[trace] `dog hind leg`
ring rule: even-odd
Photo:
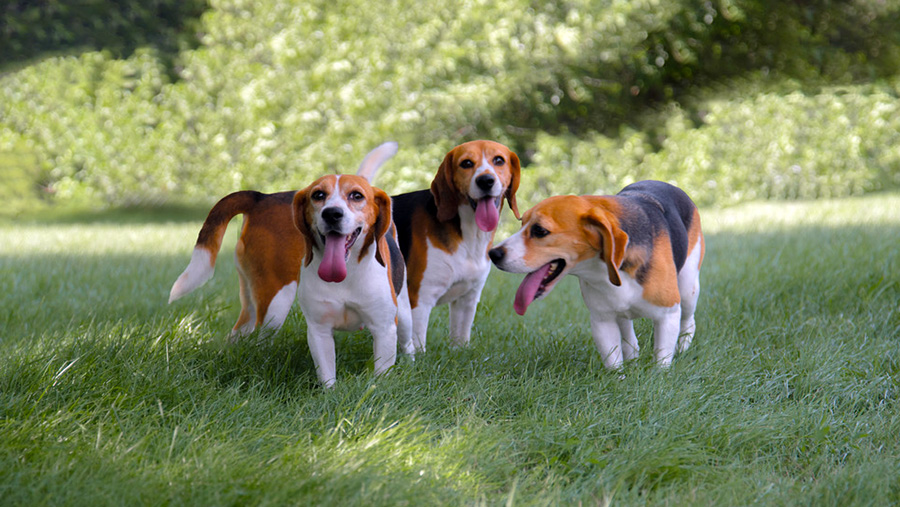
[[[622,343],[623,360],[628,361],[637,358],[639,355],[640,348],[636,337],[633,325],[633,321],[631,319],[621,318],[617,318],[617,324],[620,330]]]

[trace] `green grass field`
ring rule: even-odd
[[[201,220],[128,217],[0,223],[0,503],[7,505],[104,505],[153,504],[228,505],[478,504],[749,505],[897,505],[900,495],[900,193],[832,201],[752,204],[702,212],[707,240],[695,345],[666,372],[652,366],[648,322],[636,325],[644,353],[620,375],[605,371],[589,336],[588,317],[574,279],[567,280],[522,318],[514,314],[511,301],[520,277],[494,271],[483,295],[470,349],[448,347],[446,308],[432,316],[428,354],[400,364],[385,378],[371,378],[371,341],[365,332],[338,335],[338,386],[329,392],[318,387],[307,347],[302,316],[295,312],[276,336],[229,345],[224,338],[238,314],[237,278],[230,253],[238,230],[233,223],[214,280],[193,294],[167,307],[168,288],[187,263]]]

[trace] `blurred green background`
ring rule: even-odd
[[[562,193],[612,193],[631,181],[650,177],[682,185],[702,205],[725,205],[748,199],[786,199],[852,195],[900,186],[900,2],[889,0],[710,0],[437,1],[165,0],[11,0],[0,11],[0,196],[13,214],[48,206],[118,207],[192,204],[206,207],[227,192],[249,188],[267,191],[300,188],[324,173],[353,172],[366,151],[387,139],[400,142],[401,152],[379,173],[378,185],[393,193],[426,187],[446,151],[459,142],[489,137],[512,146],[525,163],[520,201],[527,206],[548,195]]]

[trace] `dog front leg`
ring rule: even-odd
[[[460,347],[468,346],[477,307],[480,297],[482,287],[478,287],[450,303],[449,313],[450,327],[450,334],[453,344]]]
[[[315,365],[318,378],[327,389],[334,385],[336,378],[335,349],[332,326],[318,324],[308,321],[307,324],[307,338],[309,349]]]
[[[592,315],[591,320],[591,330],[594,343],[603,360],[605,367],[611,370],[618,370],[623,364],[622,337],[619,325],[614,318],[596,317]]]
[[[374,372],[376,376],[384,373],[395,364],[397,351],[397,327],[392,320],[389,324],[385,324],[378,326],[373,325],[369,327],[373,337]]]

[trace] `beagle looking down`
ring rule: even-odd
[[[393,196],[394,221],[398,232],[400,247],[407,264],[409,297],[412,309],[413,339],[417,351],[425,351],[427,327],[431,310],[438,305],[450,303],[450,336],[455,345],[468,345],[477,304],[490,270],[490,261],[487,255],[498,223],[503,200],[507,201],[515,216],[519,218],[515,195],[519,185],[520,169],[518,157],[504,145],[489,141],[471,141],[453,148],[445,157],[429,189]]]
[[[236,267],[239,276],[241,311],[232,331],[232,338],[247,334],[260,327],[276,331],[282,326],[296,297],[298,276],[306,252],[303,240],[292,219],[292,203],[296,190],[270,194],[252,191],[237,191],[223,198],[210,211],[201,229],[189,264],[173,285],[169,299],[171,303],[206,283],[213,276],[216,259],[228,224],[235,215],[244,214],[244,221],[235,250]],[[373,149],[360,164],[357,174],[372,174],[397,152],[397,143],[387,142]]]
[[[525,213],[520,230],[490,251],[491,260],[502,270],[517,273],[527,273],[515,296],[514,310],[522,316],[531,303],[550,292],[563,275],[572,274],[578,278],[585,303],[589,310],[593,340],[607,368],[616,369],[626,360],[637,357],[639,348],[631,320],[640,317],[652,319],[654,328],[654,357],[658,365],[669,366],[676,351],[684,351],[690,346],[695,330],[694,314],[700,289],[699,274],[705,247],[697,208],[683,191],[664,182],[643,181],[628,186],[615,196],[555,196],[542,201]]]
[[[355,175],[330,175],[318,179],[308,187],[296,193],[293,199],[293,222],[303,238],[305,255],[299,278],[298,300],[307,324],[307,339],[320,381],[327,387],[333,385],[336,378],[333,330],[353,330],[368,327],[374,339],[374,370],[376,375],[383,373],[395,363],[398,335],[403,352],[412,353],[410,309],[403,260],[392,229],[390,197],[382,190],[372,187],[365,178]]]

